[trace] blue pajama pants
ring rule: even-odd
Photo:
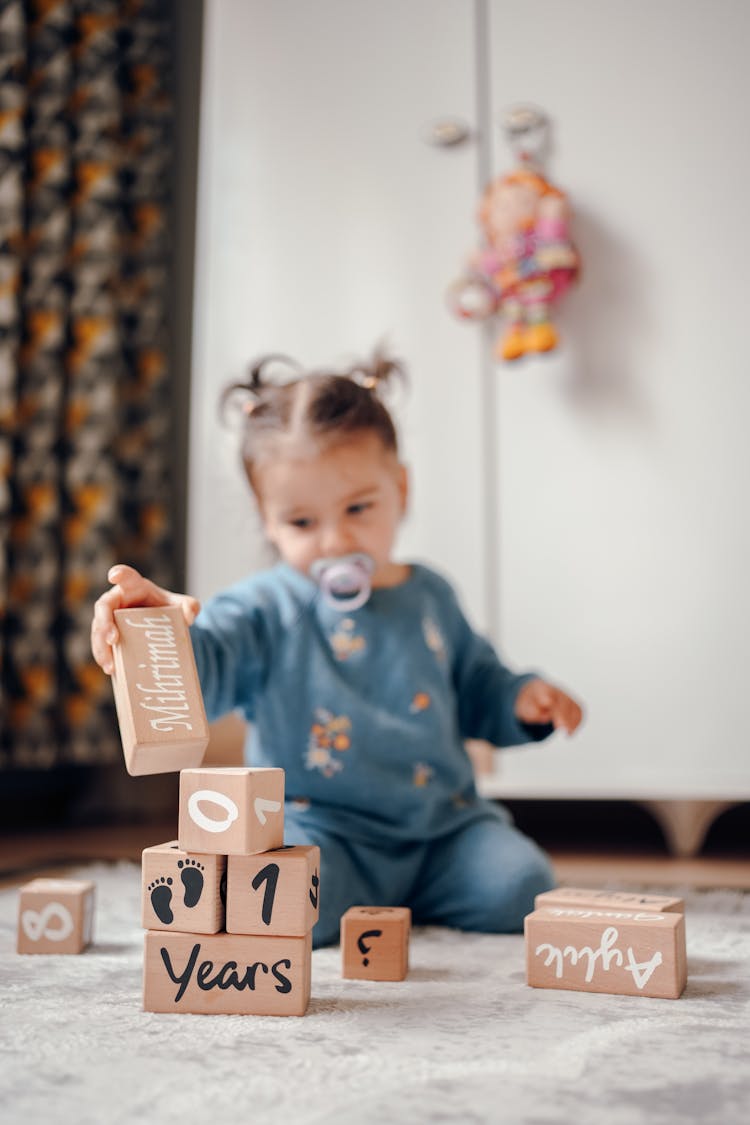
[[[409,906],[415,923],[443,925],[468,931],[503,933],[522,931],[524,916],[533,909],[534,896],[555,886],[551,864],[542,850],[513,826],[509,813],[500,806],[487,806],[487,813],[449,834],[426,842],[382,841],[375,845],[349,840],[309,822],[286,807],[285,844],[317,844],[321,850],[320,895],[320,918],[312,934],[315,948],[339,942],[340,917],[352,905]]]

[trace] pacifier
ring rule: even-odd
[[[317,560],[310,566],[310,575],[317,584],[326,603],[333,608],[342,612],[350,612],[359,608],[367,602],[371,591],[371,579],[375,569],[374,561],[367,555],[362,553],[355,553],[335,558],[325,558]]]

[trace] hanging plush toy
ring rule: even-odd
[[[520,162],[519,169],[490,182],[479,205],[478,217],[484,236],[482,247],[470,257],[467,273],[450,290],[449,299],[454,312],[465,319],[485,319],[499,312],[506,321],[506,330],[496,346],[496,357],[511,361],[531,352],[547,352],[555,348],[559,339],[552,321],[552,308],[579,274],[579,257],[569,238],[570,214],[565,195],[543,176],[538,165],[546,139],[546,119],[537,111],[522,107],[509,113],[505,126]]]

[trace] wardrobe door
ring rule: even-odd
[[[581,284],[566,299],[558,320],[563,343],[556,353],[497,370],[495,428],[497,438],[496,511],[499,528],[497,636],[512,659],[540,669],[582,695],[589,712],[584,730],[569,744],[551,744],[507,755],[500,765],[505,793],[750,799],[750,762],[745,745],[747,677],[750,666],[750,526],[747,485],[750,475],[747,281],[750,235],[746,212],[750,162],[750,135],[741,118],[750,93],[746,51],[750,36],[750,6],[742,0],[635,0],[627,4],[597,0],[490,0],[491,103],[494,112],[522,100],[540,105],[552,118],[554,146],[548,168],[551,178],[570,193],[583,269]],[[511,158],[498,130],[492,169],[508,169]]]
[[[474,618],[487,625],[484,475],[481,442],[480,334],[448,314],[444,293],[475,240],[474,212],[479,190],[475,106],[475,14],[472,0],[380,0],[376,5],[340,0],[210,0],[206,3],[199,188],[199,221],[192,412],[188,582],[202,598],[265,561],[256,517],[239,467],[236,436],[218,422],[217,399],[224,384],[242,377],[249,359],[268,352],[284,352],[311,366],[345,363],[383,342],[409,365],[409,381],[394,402],[413,485],[411,510],[403,530],[403,554],[432,561],[455,579]],[[468,127],[465,142],[441,146],[434,124],[457,119]]]

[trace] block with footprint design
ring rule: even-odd
[[[411,910],[402,907],[353,906],[341,917],[342,977],[350,979],[361,979],[383,981],[399,981],[405,979],[408,971],[408,957],[411,922]]]
[[[17,952],[23,954],[79,954],[91,943],[93,931],[94,899],[94,883],[87,880],[37,878],[20,888],[18,925]]]
[[[250,855],[281,847],[283,843],[284,805],[284,770],[279,768],[230,767],[183,769],[180,774],[179,824],[178,835],[180,848],[192,854]]]
[[[176,840],[146,848],[142,854],[142,925],[147,930],[169,930],[200,934],[213,934],[223,929],[225,917],[225,891],[226,857],[222,855],[189,853],[181,849]]]
[[[234,934],[301,936],[311,931],[319,916],[319,889],[320,851],[317,846],[298,845],[249,856],[228,856],[226,930]]]

